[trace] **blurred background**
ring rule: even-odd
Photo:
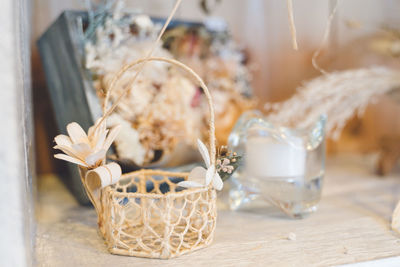
[[[304,80],[308,80],[321,74],[311,64],[312,55],[321,45],[328,18],[334,8],[336,1],[326,0],[327,1],[310,0],[294,1],[294,10],[299,50],[293,51],[287,16],[286,2],[278,0],[251,0],[247,1],[233,0],[209,1],[210,13],[206,14],[202,9],[199,1],[183,1],[175,17],[179,19],[202,22],[207,16],[221,17],[225,20],[234,38],[246,52],[249,57],[253,88],[260,107],[267,101],[282,101],[291,96]],[[327,44],[323,47],[321,55],[318,59],[319,64],[328,71],[375,65],[400,66],[397,56],[389,55],[370,49],[370,41],[390,33],[386,29],[397,29],[400,21],[400,2],[393,0],[378,1],[374,0],[349,0],[340,2],[332,24],[331,33]],[[35,0],[33,5],[32,28],[32,71],[35,124],[35,139],[37,146],[37,170],[38,174],[54,172],[59,164],[52,159],[51,140],[57,133],[49,102],[43,71],[35,42],[51,23],[65,10],[81,10],[87,8],[84,1]],[[376,150],[381,136],[393,131],[400,132],[400,123],[396,118],[400,111],[399,106],[383,96],[366,110],[365,117],[352,119],[338,142],[328,141],[328,153],[349,152],[370,152]],[[148,1],[126,1],[127,8],[157,17],[166,17],[173,5],[173,1],[158,0]]]

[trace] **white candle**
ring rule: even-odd
[[[268,178],[279,177],[295,177],[304,176],[306,159],[306,151],[302,145],[302,140],[298,138],[291,140],[295,145],[284,143],[280,143],[268,137],[256,136],[258,137],[248,137],[246,145],[246,172],[251,175],[257,177],[264,177]]]

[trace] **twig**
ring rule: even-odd
[[[293,9],[293,5],[292,0],[287,0],[288,12],[289,25],[291,33],[292,41],[292,46],[294,50],[298,50],[298,47],[296,33],[296,29],[294,21]]]
[[[338,0],[336,0],[336,2],[334,8],[331,13],[329,17],[326,25],[324,35],[321,44],[317,50],[313,53],[312,60],[312,64],[315,69],[319,71],[323,74],[326,75],[327,73],[324,69],[319,66],[317,62],[317,58],[318,58],[323,48],[326,44],[328,40],[330,34],[331,28],[331,26],[333,19],[338,7]]]

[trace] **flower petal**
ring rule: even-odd
[[[104,132],[107,128],[107,121],[105,118],[98,127],[99,132]],[[102,117],[98,119],[96,123],[97,124],[99,123],[102,118]]]
[[[87,136],[85,132],[78,123],[74,122],[73,122],[67,125],[67,131],[73,143],[89,143],[88,137]]]
[[[199,183],[205,185],[205,182],[207,170],[205,168],[201,167],[198,166],[198,167],[193,168],[188,177],[189,182],[190,181],[194,181],[197,183]]]
[[[177,185],[182,187],[189,188],[195,188],[204,187],[204,184],[202,184],[192,181],[181,181],[183,182],[179,182]]]
[[[88,130],[88,134],[87,134],[89,139],[93,139],[94,132],[95,128],[95,125],[91,126]]]
[[[54,157],[58,159],[64,160],[84,167],[89,167],[86,163],[80,160],[69,156],[64,154],[55,154]]]
[[[80,158],[79,154],[75,152],[72,148],[60,145],[57,145],[52,148],[57,149],[62,151],[66,154],[72,157],[82,160],[84,158]]]
[[[103,160],[104,159],[106,155],[106,151],[104,150],[99,150],[101,151],[97,151],[97,152],[86,157],[85,161],[88,166],[92,166],[96,165],[96,164],[99,160]]]
[[[210,161],[210,157],[209,152],[205,144],[199,139],[197,139],[198,147],[200,154],[201,154],[206,165],[206,168],[209,168],[211,164]]]
[[[83,143],[77,143],[79,144],[74,144],[72,145],[72,149],[74,150],[76,155],[83,159],[84,158],[85,158],[90,154],[93,152],[89,144]]]
[[[223,186],[223,182],[221,178],[218,173],[219,172],[215,172],[212,182],[214,188],[219,191],[222,190]]]
[[[68,136],[60,134],[61,135],[57,135],[54,139],[54,141],[55,141],[57,145],[66,147],[70,147],[72,146],[72,142],[70,138]]]
[[[216,174],[215,166],[210,166],[207,170],[205,180],[205,184],[208,185],[212,182],[215,172]]]
[[[91,144],[95,151],[102,149],[104,145],[106,138],[107,135],[109,131],[107,130],[103,132],[98,136],[94,139],[89,141],[91,142]]]
[[[97,124],[100,122],[101,118],[100,118],[96,120],[95,124],[88,129],[88,136],[89,138],[93,137],[93,136],[95,132],[96,129],[97,131]]]
[[[97,119],[94,125],[90,127],[88,131],[88,135],[89,139],[94,140],[92,139],[97,139],[100,133],[103,133],[106,129],[106,120],[103,120],[99,126],[99,124],[102,118],[98,118],[100,119]]]
[[[121,125],[116,125],[118,126],[113,127],[110,131],[104,143],[103,148],[106,151],[108,151],[109,147],[110,147],[114,140],[117,136],[121,128]]]

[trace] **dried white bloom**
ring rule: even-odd
[[[212,183],[213,187],[217,190],[222,190],[223,186],[223,182],[216,169],[214,165],[211,166],[210,158],[208,150],[204,143],[200,140],[198,140],[198,147],[201,154],[205,163],[207,169],[200,167],[196,167],[189,173],[188,181],[183,181],[177,184],[180,186],[189,188],[194,187],[205,187]]]
[[[97,127],[96,127],[99,121],[89,129],[87,135],[78,123],[74,122],[67,125],[67,131],[70,136],[63,135],[59,135],[55,137],[56,146],[53,147],[62,151],[66,154],[55,154],[54,157],[63,160],[71,162],[87,168],[92,168],[101,165],[105,158],[107,151],[118,134],[121,126],[116,126],[109,131],[106,127],[105,120]]]
[[[132,127],[128,120],[124,120],[119,114],[114,114],[109,117],[109,122],[111,126],[116,124],[120,125],[120,131],[119,135],[115,138],[115,146],[117,153],[120,158],[129,159],[133,160],[135,163],[140,165],[143,164],[145,158],[146,152],[145,148],[141,145],[139,137],[139,133]]]
[[[139,15],[135,17],[133,21],[135,21],[134,22],[142,32],[150,32],[154,29],[154,25],[149,16],[145,15]]]
[[[129,159],[140,165],[145,165],[154,160],[154,154],[155,150],[161,150],[164,156],[174,151],[178,142],[194,147],[197,139],[201,138],[206,129],[205,121],[208,115],[205,97],[201,94],[201,89],[183,74],[166,63],[154,61],[145,66],[133,85],[129,85],[139,68],[133,68],[129,70],[121,77],[110,95],[110,102],[114,101],[128,86],[132,87],[128,94],[122,100],[115,111],[125,121],[122,132],[116,141],[117,154],[120,158]],[[97,76],[94,85],[101,99],[115,74],[123,65],[137,60],[146,57],[160,29],[160,24],[154,24],[147,15],[136,15],[128,18],[129,24],[119,23],[118,19],[121,18],[121,7],[118,7],[112,17],[108,18],[104,25],[98,27],[96,31],[96,42],[86,44],[86,66]],[[212,92],[216,111],[217,119],[224,118],[225,124],[229,124],[232,116],[225,115],[229,109],[239,109],[238,105],[233,107],[230,103],[242,97],[240,93],[249,92],[248,80],[249,76],[248,70],[243,64],[243,55],[232,40],[227,43],[215,41],[210,48],[213,52],[206,58],[201,58],[197,56],[186,58],[194,69],[199,72],[210,87],[218,87]],[[159,57],[172,58],[172,54],[160,45],[155,51],[155,56]],[[134,136],[128,137],[129,131]],[[230,113],[235,114],[240,111]]]

